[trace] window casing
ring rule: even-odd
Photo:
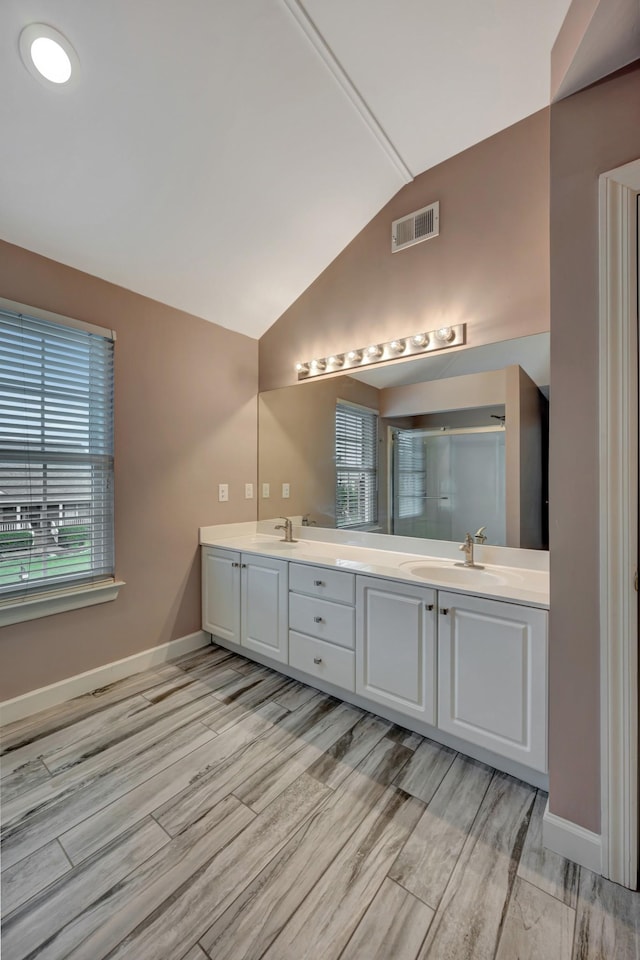
[[[378,415],[376,411],[338,400],[335,417],[336,503],[336,527],[341,528],[368,527],[377,523],[378,515]]]
[[[68,324],[12,310],[0,307],[0,601],[11,601],[114,579],[113,499],[113,334],[70,320]]]

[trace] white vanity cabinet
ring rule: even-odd
[[[248,650],[253,650],[281,663],[288,663],[288,562],[254,554],[244,554],[206,546],[203,559],[203,628],[215,636]]]
[[[547,769],[547,613],[543,610],[510,603],[438,591],[438,728],[544,773]]]
[[[356,583],[357,606],[356,649],[356,692],[375,702],[427,723],[436,724],[436,665],[435,614],[436,592],[428,587],[362,576],[358,576]]]
[[[351,573],[320,568],[304,564],[290,563],[289,623],[289,663],[293,667],[350,692],[355,691],[355,576]]]

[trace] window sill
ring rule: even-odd
[[[0,627],[52,615],[71,610],[115,600],[121,587],[125,585],[123,581],[110,580],[61,591],[37,594],[20,599],[13,598],[0,604]]]

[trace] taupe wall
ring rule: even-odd
[[[259,499],[259,519],[269,519],[273,517],[311,514],[311,519],[319,526],[335,526],[335,409],[338,398],[378,410],[380,390],[345,375],[267,392],[259,396],[259,483],[268,482],[270,486],[270,499]],[[282,499],[282,482],[290,483],[290,499]],[[382,490],[382,503],[387,492]]]
[[[0,699],[9,698],[200,629],[200,574],[198,527],[212,523],[255,519],[256,501],[243,500],[244,482],[256,482],[257,342],[0,241],[0,296],[117,330],[115,370],[116,435],[115,440],[116,555],[117,576],[127,582],[116,601],[0,629]],[[230,502],[217,503],[217,483],[230,483]]]
[[[268,390],[295,382],[296,362],[462,321],[467,321],[468,344],[472,346],[549,330],[549,191],[549,113],[545,109],[428,171],[398,193],[260,340],[260,390]],[[390,251],[391,221],[434,200],[440,200],[440,236],[392,255]]]
[[[600,829],[599,731],[598,544],[598,175],[640,157],[640,62],[631,67],[551,107],[551,357],[550,482],[551,608],[550,627],[550,807],[552,812],[596,832]]]

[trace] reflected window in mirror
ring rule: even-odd
[[[336,498],[336,526],[340,528],[355,528],[366,529],[376,525],[378,516],[378,412],[342,401],[336,403],[335,422]]]

